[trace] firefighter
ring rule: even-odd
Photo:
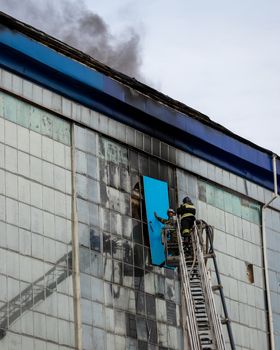
[[[177,210],[177,215],[179,215],[181,219],[181,235],[185,243],[189,242],[190,240],[190,233],[195,221],[195,217],[196,211],[195,207],[192,202],[190,198],[188,196],[183,199],[183,202]]]
[[[168,219],[165,219],[158,216],[156,212],[154,212],[154,214],[157,220],[163,224],[166,225],[174,226],[175,228],[176,222],[176,215],[175,211],[171,208],[170,207],[167,211],[167,213]]]
[[[164,224],[164,228],[167,230],[168,234],[167,233],[167,238],[170,243],[174,243],[177,244],[177,220],[175,211],[171,208],[170,207],[167,211],[167,214],[168,218],[166,219],[159,217],[155,211],[154,214],[157,220],[163,224]],[[174,249],[170,249],[169,253],[171,253],[173,255],[178,255],[178,248],[172,248]]]

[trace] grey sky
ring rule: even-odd
[[[142,61],[141,72],[142,80],[168,95],[206,114],[212,119],[238,134],[261,146],[280,154],[279,128],[280,120],[280,1],[240,0],[233,1],[205,0],[190,1],[186,0],[113,0],[84,0],[89,9],[102,17],[108,27],[109,34],[113,34],[115,42],[125,42],[129,36],[131,28],[141,38],[136,50],[140,56],[138,64]],[[5,11],[8,7],[11,14],[23,20],[31,19],[27,11],[22,11],[23,3],[32,3],[36,0],[0,0],[1,9]],[[33,24],[42,23],[41,28],[45,30],[47,23],[33,16]],[[56,3],[52,0],[45,0],[44,4],[49,2]]]
[[[214,120],[240,135],[262,146],[280,154],[279,128],[280,120],[280,1],[271,0],[267,1],[251,0],[222,1],[154,0],[129,1],[122,0],[114,1],[104,0],[99,2],[87,0],[88,5],[97,11],[115,31],[121,30],[122,25],[132,24],[141,31],[142,58],[143,62],[142,69],[143,76],[158,89],[167,94],[208,115]]]

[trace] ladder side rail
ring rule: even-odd
[[[216,309],[211,283],[208,272],[205,265],[204,261],[204,257],[201,248],[196,235],[195,239],[196,245],[196,246],[198,253],[198,259],[200,267],[200,269],[202,273],[202,282],[205,293],[205,295],[207,298],[208,303],[209,307],[209,317],[212,321],[213,329],[215,335],[215,339],[218,347],[218,349],[225,349],[225,344],[222,331],[222,327],[220,318],[216,310]]]
[[[197,340],[192,338],[197,334],[198,335],[198,330],[196,326],[196,322],[191,294],[191,292],[188,279],[188,274],[187,267],[186,267],[184,254],[183,247],[180,235],[180,232],[178,236],[178,241],[180,256],[180,268],[182,273],[184,296],[185,294],[186,305],[188,310],[188,314],[189,336],[192,346],[193,349],[200,349],[198,345],[199,343],[199,339],[197,336]],[[176,231],[179,232],[181,231]]]
[[[187,283],[183,282],[183,287],[186,304],[188,312],[187,317],[187,324],[191,346],[191,350],[192,349],[200,350],[199,343],[199,339],[193,339],[198,332],[196,325],[195,315],[191,312],[193,305],[192,307],[191,293],[190,289],[188,289],[186,284]],[[182,272],[183,268],[182,264],[181,263],[180,266]]]
[[[188,330],[189,334],[189,338],[191,343],[191,350],[199,350],[201,349],[199,336],[196,318],[194,309],[194,305],[191,292],[187,268],[185,260],[185,255],[182,241],[180,231],[180,226],[177,218],[177,237],[180,256],[180,267],[183,285],[184,292],[188,314],[187,321]]]
[[[198,262],[200,269],[202,279],[201,280],[204,291],[205,296],[207,299],[209,308],[208,313],[208,318],[212,321],[213,329],[215,336],[215,340],[217,344],[217,349],[221,350],[225,350],[225,343],[222,331],[222,327],[220,318],[216,310],[216,308],[210,279],[204,262],[204,258],[198,238],[197,229],[195,225],[194,234],[194,238],[195,246],[197,253]]]
[[[203,257],[200,246],[196,245],[196,247],[198,255],[198,261],[202,279],[201,280],[202,285],[204,292],[205,298],[207,301],[208,309],[207,307],[207,312],[212,330],[214,333],[214,339],[219,350],[225,349],[225,345],[223,339],[221,325],[220,320],[216,311],[215,305],[210,282],[209,276],[204,264]]]
[[[232,331],[231,322],[230,318],[229,317],[225,299],[224,293],[222,288],[219,288],[220,298],[221,298],[224,315],[226,322],[227,329],[229,337],[231,348],[231,350],[235,350],[236,349]],[[207,226],[211,228],[212,231],[214,229],[213,228],[205,223],[206,227],[206,234],[208,238],[209,244],[209,250],[213,255],[213,262],[216,276],[218,285],[222,285],[216,257],[214,250],[213,239],[213,234],[208,231]]]

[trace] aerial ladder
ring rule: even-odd
[[[190,350],[225,350],[226,346],[223,334],[222,325],[226,325],[231,350],[235,350],[235,346],[232,333],[231,325],[227,310],[220,277],[213,245],[213,227],[201,220],[197,220],[191,232],[191,238],[187,243],[183,242],[180,233],[180,224],[177,219],[175,227],[163,227],[163,243],[165,247],[166,257],[166,266],[179,267],[180,271],[186,310],[186,324]],[[213,259],[214,271],[216,275],[217,285],[212,286],[209,271],[207,264],[208,259]],[[214,291],[219,291],[223,312],[223,316],[219,315],[216,309],[214,298]],[[176,230],[175,234],[171,232],[172,230]]]

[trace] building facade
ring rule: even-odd
[[[196,204],[199,217],[215,227],[214,242],[237,350],[280,349],[280,201],[277,197],[266,207],[278,190],[276,181],[280,174],[279,159],[270,152],[250,143],[209,120],[206,116],[106,67],[77,51],[1,13],[0,47],[0,298],[0,349],[7,350],[125,349],[187,349],[184,341],[185,323],[181,293],[180,275],[177,270],[162,268],[151,264],[149,238],[143,193],[142,177],[147,176],[167,182],[171,207],[176,207],[187,194]],[[221,311],[220,299],[216,296],[217,309]]]

